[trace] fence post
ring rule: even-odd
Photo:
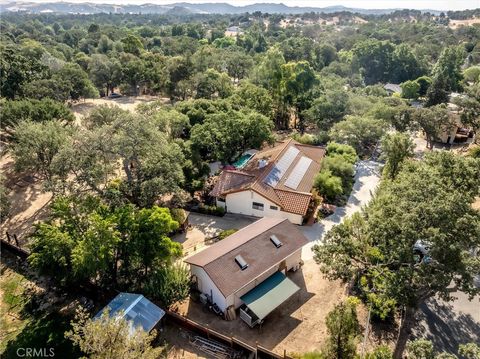
[[[256,341],[255,348],[255,359],[258,359],[258,341]]]
[[[18,239],[16,234],[13,235],[15,242],[16,246],[20,248],[20,246],[18,242]]]
[[[6,231],[7,241],[9,243],[11,243],[11,240],[10,235],[8,231]]]

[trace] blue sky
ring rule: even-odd
[[[83,2],[102,3],[125,4],[141,4],[145,3],[166,4],[183,1],[192,3],[219,2],[226,2],[237,6],[260,2],[283,3],[292,6],[309,6],[322,7],[336,5],[343,5],[348,7],[369,8],[400,8],[423,9],[448,10],[456,10],[480,8],[480,0],[284,0],[280,1],[272,0],[263,1],[247,0],[159,0],[63,0],[69,2]],[[57,0],[36,0],[36,2],[51,2]]]

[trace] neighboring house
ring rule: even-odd
[[[130,331],[132,332],[140,327],[147,332],[149,332],[155,327],[165,314],[165,312],[142,295],[130,293],[120,293],[104,308],[96,314],[95,318],[100,318],[104,311],[107,310],[110,317],[120,316],[126,319],[130,324]]]
[[[227,28],[224,35],[226,36],[233,37],[240,36],[244,34],[243,30],[240,27],[236,26],[231,26]]]
[[[325,148],[301,144],[289,138],[274,147],[257,152],[241,170],[224,170],[220,176],[210,195],[216,198],[216,204],[225,208],[227,212],[260,217],[266,216],[289,219],[293,223],[301,225],[309,207],[312,196],[311,192],[316,174],[320,171],[321,161],[325,154]]]
[[[248,316],[252,320],[248,323],[252,326],[263,319],[272,311],[298,291],[299,287],[286,277],[287,271],[300,268],[302,248],[308,241],[301,231],[286,219],[273,218],[265,217],[240,230],[185,260],[189,264],[193,280],[197,288],[208,301],[217,305],[223,313],[235,316],[235,309],[241,307],[240,315],[245,321],[244,316]]]
[[[443,129],[438,137],[437,141],[442,143],[451,145],[458,144],[469,144],[474,142],[475,138],[475,133],[472,128],[463,125],[461,119],[461,112],[458,107],[458,106],[450,102],[448,105],[449,114],[451,125]]]
[[[384,88],[391,97],[394,93],[402,94],[402,89],[400,85],[396,84],[388,83],[384,85]]]

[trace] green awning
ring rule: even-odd
[[[255,315],[261,320],[288,299],[300,289],[296,284],[289,279],[281,272],[277,272],[271,276],[247,293],[240,298]]]

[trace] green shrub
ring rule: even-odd
[[[291,137],[292,138],[296,141],[303,144],[310,145],[314,145],[316,146],[321,144],[325,142],[325,133],[320,133],[316,135],[310,134],[304,134],[302,135],[298,133],[294,133]]]
[[[236,229],[227,229],[229,230],[224,230],[219,233],[218,238],[220,240],[222,240],[227,237],[233,234],[239,230]]]
[[[190,278],[190,273],[186,266],[182,264],[170,264],[159,266],[150,274],[144,292],[152,298],[160,301],[166,308],[177,302],[185,299],[188,297],[191,283]]]
[[[415,81],[414,81],[409,80],[404,82],[400,85],[402,89],[401,97],[403,98],[410,99],[417,99],[419,96],[420,85]]]
[[[225,209],[222,207],[217,206],[213,205],[212,206],[206,205],[200,205],[198,211],[201,213],[211,215],[219,216],[223,216],[225,213]]]
[[[326,148],[327,153],[327,157],[328,156],[340,155],[344,157],[345,160],[352,164],[353,164],[359,159],[355,150],[352,146],[345,144],[341,144],[334,142],[329,142]]]
[[[469,155],[474,158],[480,158],[480,146],[476,146],[469,149]]]
[[[186,221],[187,217],[185,210],[184,210],[180,208],[173,208],[169,210],[172,217],[180,226]]]
[[[314,183],[314,187],[327,199],[331,201],[335,199],[339,195],[343,194],[342,180],[340,177],[334,176],[330,170],[322,170],[315,178]]]
[[[351,186],[354,173],[354,169],[352,164],[347,161],[343,155],[336,155],[332,156],[328,156],[323,159],[322,164],[322,169],[331,171],[333,175],[342,179],[342,185],[344,190]]]

